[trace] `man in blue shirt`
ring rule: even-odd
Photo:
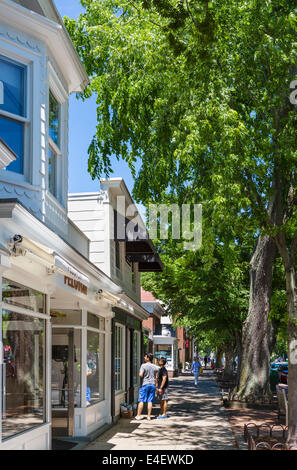
[[[198,387],[198,381],[200,369],[201,365],[199,360],[197,356],[196,358],[195,356],[194,361],[192,364],[191,371],[194,375],[194,386],[197,387]]]

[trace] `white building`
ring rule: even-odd
[[[69,216],[72,220],[90,240],[90,260],[116,283],[120,285],[123,292],[117,296],[119,300],[117,305],[112,308],[115,315],[113,319],[113,354],[112,375],[114,379],[112,386],[112,390],[114,406],[113,411],[113,419],[117,420],[120,413],[120,404],[124,402],[137,402],[140,383],[138,374],[143,354],[143,336],[142,321],[148,318],[149,314],[141,305],[140,292],[140,273],[146,271],[162,271],[162,264],[148,235],[140,215],[122,178],[112,178],[108,180],[101,180],[101,190],[95,193],[81,193],[69,195]]]
[[[50,449],[52,435],[85,436],[112,420],[114,403],[111,397],[112,378],[111,339],[114,312],[111,308],[120,301],[126,302],[117,278],[110,270],[103,273],[100,262],[93,264],[89,259],[90,247],[93,254],[95,245],[67,216],[68,121],[68,98],[70,93],[81,91],[89,81],[52,0],[0,0],[0,168],[0,274],[2,287],[0,291],[1,337],[1,352],[0,449]],[[128,347],[132,338],[122,338],[121,348]],[[134,303],[131,307],[137,309],[137,294]],[[121,271],[122,277],[126,279],[126,271]],[[122,350],[116,352],[120,361]],[[136,287],[139,281],[136,274]]]

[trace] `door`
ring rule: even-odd
[[[52,433],[53,437],[58,436],[74,436],[74,363],[75,359],[74,354],[74,330],[71,328],[53,328],[52,333],[52,381],[51,390],[52,412]]]

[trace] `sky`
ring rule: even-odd
[[[100,191],[100,184],[98,180],[92,180],[87,170],[88,164],[88,156],[87,149],[95,132],[97,120],[96,119],[96,106],[95,95],[84,102],[77,99],[75,94],[71,94],[69,101],[69,193],[78,192]],[[76,19],[83,10],[79,0],[53,0],[62,18],[65,16]],[[119,163],[115,157],[112,161],[112,166],[114,173],[109,177],[123,177],[130,192],[132,191],[134,182],[128,164],[121,160]]]

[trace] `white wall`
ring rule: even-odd
[[[90,250],[90,260],[98,267],[115,281],[120,284],[125,292],[134,300],[140,303],[140,277],[138,271],[138,263],[134,264],[136,284],[134,289],[132,283],[132,270],[130,265],[126,262],[125,255],[125,242],[120,242],[120,250],[121,270],[117,269],[115,265],[115,243],[113,239],[114,221],[113,207],[115,207],[115,201],[108,190],[101,191],[96,193],[86,193],[70,194],[68,200],[68,209],[69,217],[90,240],[89,248]]]

